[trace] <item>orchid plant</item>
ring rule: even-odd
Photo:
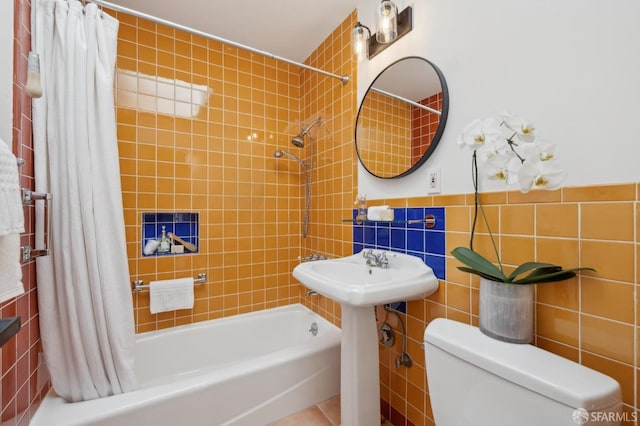
[[[458,138],[459,146],[472,151],[472,172],[475,195],[474,203],[475,209],[469,247],[456,247],[451,254],[466,266],[457,267],[462,271],[472,273],[493,281],[517,284],[533,284],[560,281],[574,277],[579,270],[594,270],[586,267],[566,269],[554,264],[538,262],[526,262],[507,275],[504,270],[497,247],[481,204],[479,200],[478,181],[478,161],[486,166],[483,171],[488,179],[504,181],[507,186],[518,184],[522,193],[527,193],[533,188],[552,190],[559,188],[566,177],[566,172],[560,168],[556,159],[556,148],[553,144],[538,140],[535,125],[525,120],[507,113],[503,113],[483,120],[475,120],[468,124]],[[498,266],[473,250],[473,241],[479,210],[487,226],[497,259]]]

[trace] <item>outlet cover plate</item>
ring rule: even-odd
[[[437,194],[441,193],[441,172],[439,168],[427,169],[427,194]]]

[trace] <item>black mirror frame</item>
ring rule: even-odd
[[[368,173],[373,176],[382,179],[393,179],[406,176],[414,172],[425,163],[435,150],[441,138],[445,128],[447,120],[449,107],[449,96],[447,83],[441,70],[434,64],[430,61],[424,58],[416,56],[408,56],[399,59],[384,68],[372,82],[366,92],[359,106],[354,129],[354,140],[359,162]],[[395,176],[389,176],[387,177],[379,176],[371,171],[363,162],[358,147],[357,133],[358,122],[362,109],[363,104],[369,92],[379,77],[389,68],[402,61],[409,59],[419,59],[424,61],[432,67],[439,79],[442,90],[442,109],[439,124],[433,139],[429,147],[417,162],[404,172]]]

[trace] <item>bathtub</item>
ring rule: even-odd
[[[263,425],[296,412],[338,394],[340,385],[340,330],[302,305],[296,304],[241,315],[139,334],[136,340],[136,371],[140,386],[137,391],[84,402],[68,403],[51,391],[41,404],[30,424],[34,426],[101,425],[180,425],[189,426],[246,425],[250,426]],[[317,325],[317,335],[311,332],[313,322]]]

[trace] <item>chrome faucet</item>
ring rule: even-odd
[[[363,257],[368,260],[365,263],[369,266],[379,267],[385,269],[389,268],[389,261],[387,257],[387,252],[381,252],[377,254],[371,249],[370,249],[363,252]]]

